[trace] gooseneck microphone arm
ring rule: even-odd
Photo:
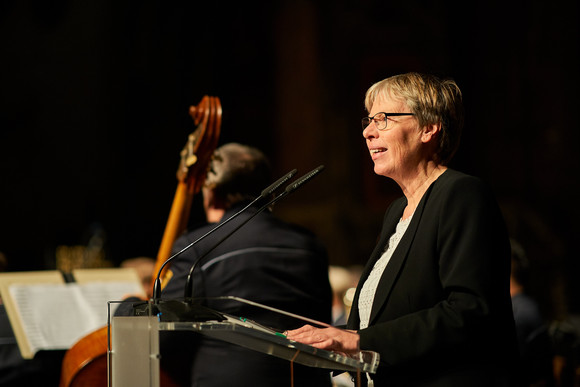
[[[153,302],[157,300],[161,297],[161,285],[160,280],[161,274],[165,266],[174,259],[211,234],[235,218],[257,202],[262,199],[269,197],[275,192],[285,183],[296,174],[297,170],[295,168],[263,190],[260,195],[242,209],[194,241],[181,250],[170,257],[163,263],[158,272],[154,283],[152,295]]]
[[[325,166],[321,165],[300,178],[295,182],[290,184],[286,187],[285,191],[280,194],[261,207],[254,213],[216,243],[212,248],[195,260],[189,272],[185,288],[184,299],[193,299],[193,273],[198,264],[223,242],[252,219],[267,208],[296,190],[323,170]]]

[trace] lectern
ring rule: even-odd
[[[189,331],[245,347],[249,349],[307,366],[333,370],[375,373],[379,362],[379,356],[376,352],[362,351],[354,358],[289,340],[280,332],[243,316],[235,316],[178,300],[149,302],[132,307],[137,312],[130,316],[113,316],[109,313],[109,336],[108,361],[109,387],[143,386],[160,387],[160,357],[159,332],[164,331],[172,332]],[[254,307],[266,308],[272,313],[281,313],[304,321],[304,323],[317,324],[310,319],[236,297],[222,297],[228,301],[251,303]],[[116,302],[109,302],[109,310]]]

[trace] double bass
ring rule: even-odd
[[[180,154],[180,161],[177,173],[177,187],[156,259],[152,282],[148,295],[151,296],[156,274],[160,278],[162,286],[171,278],[170,264],[163,265],[171,254],[172,245],[179,235],[186,229],[188,222],[194,195],[200,191],[204,183],[210,162],[218,143],[221,127],[222,108],[218,97],[205,95],[198,105],[190,106],[189,113],[196,126],[195,131],[190,134],[186,143]],[[107,353],[109,346],[109,327],[105,326],[87,335],[79,340],[66,352],[62,363],[60,387],[104,387],[108,385],[109,377],[107,367]],[[161,381],[163,386],[171,386],[175,384],[161,371]]]

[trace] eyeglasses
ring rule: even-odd
[[[388,116],[413,116],[415,113],[392,113],[380,112],[371,117],[362,117],[362,126],[363,130],[367,128],[370,124],[372,120],[375,124],[376,128],[379,130],[383,130],[387,129]]]

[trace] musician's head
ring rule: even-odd
[[[203,187],[204,205],[207,214],[208,208],[212,208],[225,210],[237,203],[253,199],[260,194],[262,190],[271,183],[271,167],[269,161],[261,151],[253,147],[236,143],[228,143],[216,149]]]

